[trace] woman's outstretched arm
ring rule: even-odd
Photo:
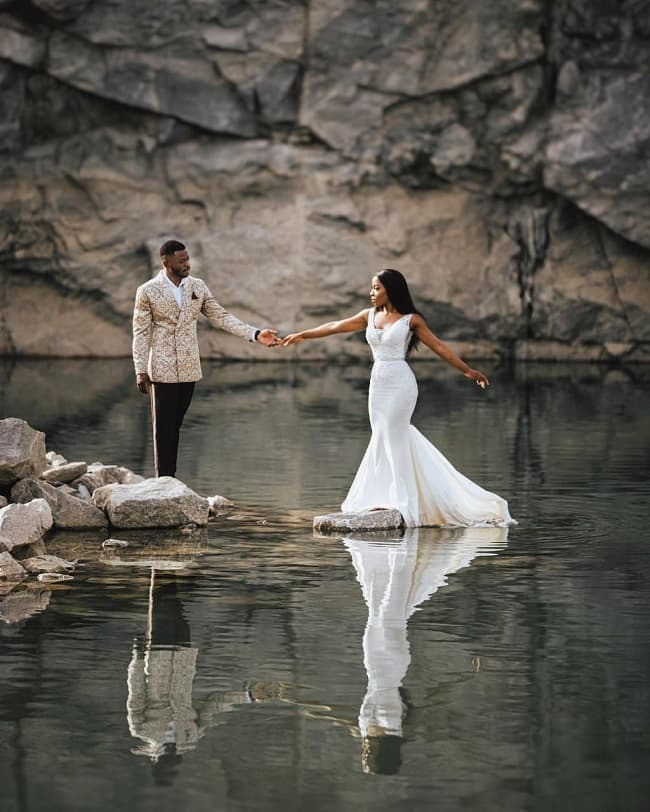
[[[423,317],[418,314],[414,314],[411,318],[410,325],[417,338],[441,358],[464,374],[467,377],[475,381],[481,388],[485,389],[489,384],[487,377],[481,372],[472,368],[465,362],[447,345],[441,340],[431,331]]]
[[[343,320],[327,322],[316,327],[287,335],[281,342],[281,346],[288,346],[292,344],[298,344],[304,340],[322,338],[339,333],[346,333],[359,331],[366,328],[368,316],[368,310],[362,310],[354,316]]]

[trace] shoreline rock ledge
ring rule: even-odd
[[[344,532],[402,529],[406,525],[400,512],[394,509],[379,509],[352,513],[333,513],[314,517],[313,528],[321,534],[332,534]]]

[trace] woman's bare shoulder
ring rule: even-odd
[[[412,329],[416,329],[420,327],[428,327],[426,321],[422,315],[418,313],[413,313],[410,317],[409,324]]]

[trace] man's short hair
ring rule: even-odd
[[[169,256],[173,254],[178,251],[182,251],[186,250],[186,246],[178,240],[166,240],[162,245],[160,249],[160,253],[161,257]]]

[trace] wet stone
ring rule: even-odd
[[[73,576],[62,573],[54,572],[44,572],[46,573],[41,573],[37,576],[37,580],[41,582],[48,583],[53,583],[71,580],[73,580]]]
[[[117,539],[113,538],[109,538],[102,542],[102,548],[107,549],[114,549],[125,548],[129,546],[129,542],[125,540]]]
[[[45,573],[68,572],[72,571],[76,565],[72,562],[66,560],[54,555],[46,554],[39,556],[33,557],[23,560],[21,563],[26,571],[32,573]]]
[[[209,507],[210,516],[219,515],[233,508],[234,504],[232,501],[220,495],[207,496]]]
[[[16,581],[21,580],[26,577],[26,572],[22,565],[13,558],[10,553],[5,551],[6,552],[0,552],[0,580]]]
[[[397,529],[404,527],[404,519],[399,511],[392,509],[382,509],[351,513],[336,513],[316,516],[313,521],[313,528],[321,533],[336,533],[342,531]]]

